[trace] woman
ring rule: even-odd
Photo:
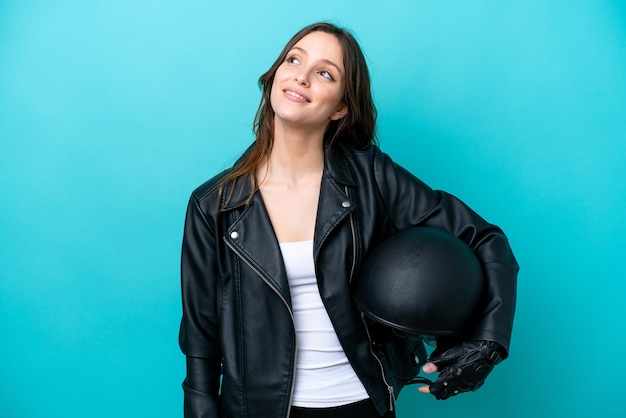
[[[404,382],[394,378],[393,361],[374,349],[370,327],[352,303],[350,287],[365,256],[376,244],[397,231],[420,224],[444,229],[463,239],[481,260],[489,290],[483,316],[470,340],[488,343],[506,357],[513,319],[517,265],[504,235],[451,195],[434,191],[388,158],[374,145],[376,112],[371,96],[368,70],[360,48],[350,32],[325,22],[306,26],[289,41],[272,67],[259,79],[263,97],[255,120],[256,140],[234,166],[194,190],[189,203],[185,225],[181,266],[183,310],[179,344],[187,359],[187,376],[184,382],[186,417],[393,417],[395,399]],[[454,351],[454,358],[446,357],[446,363],[428,362],[424,371],[431,372],[460,358]]]

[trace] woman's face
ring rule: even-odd
[[[293,48],[287,53],[285,61],[278,67],[273,82],[270,97],[271,105],[275,114],[275,122],[282,122],[290,125],[314,130],[319,129],[325,129],[329,121],[339,119],[347,113],[347,107],[343,101],[345,81],[345,71],[343,63],[343,50],[338,40],[334,35],[324,32],[316,31],[305,36],[295,44]]]

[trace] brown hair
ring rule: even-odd
[[[248,175],[252,188],[248,201],[258,187],[255,176],[256,169],[269,155],[273,146],[274,122],[274,113],[270,101],[271,90],[276,72],[296,43],[308,34],[319,31],[335,35],[343,48],[343,62],[346,74],[344,100],[348,109],[347,113],[343,118],[330,121],[324,135],[324,145],[328,149],[336,145],[358,148],[363,148],[376,142],[376,121],[377,113],[371,93],[369,70],[360,46],[354,37],[348,30],[327,22],[319,22],[304,27],[291,38],[269,70],[260,77],[258,83],[262,93],[261,101],[254,120],[253,131],[256,137],[256,141],[222,180],[220,189],[231,180],[234,184],[227,197],[226,202],[232,197],[237,180]]]

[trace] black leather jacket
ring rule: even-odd
[[[185,417],[288,417],[293,387],[297,345],[288,283],[278,243],[260,194],[256,192],[250,202],[245,204],[251,186],[244,183],[243,194],[237,189],[224,207],[224,197],[229,194],[231,185],[227,185],[221,198],[217,187],[221,174],[194,190],[189,203],[184,232],[181,269],[183,312],[180,334],[180,346],[188,361],[187,376],[183,385],[185,393]],[[513,321],[518,267],[506,238],[500,229],[488,223],[456,198],[444,192],[434,191],[407,171],[393,162],[374,145],[364,150],[337,150],[326,153],[314,237],[314,261],[321,296],[346,355],[381,415],[394,407],[395,398],[404,383],[393,374],[398,358],[385,358],[373,345],[369,327],[355,308],[351,298],[351,285],[365,256],[381,240],[399,230],[416,225],[427,225],[447,230],[467,242],[482,262],[488,289],[484,313],[473,334],[472,338],[496,341],[508,350]]]

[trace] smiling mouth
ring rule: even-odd
[[[306,97],[302,95],[291,90],[284,90],[285,94],[289,95],[297,99],[302,100],[308,102],[310,102],[310,100]]]

